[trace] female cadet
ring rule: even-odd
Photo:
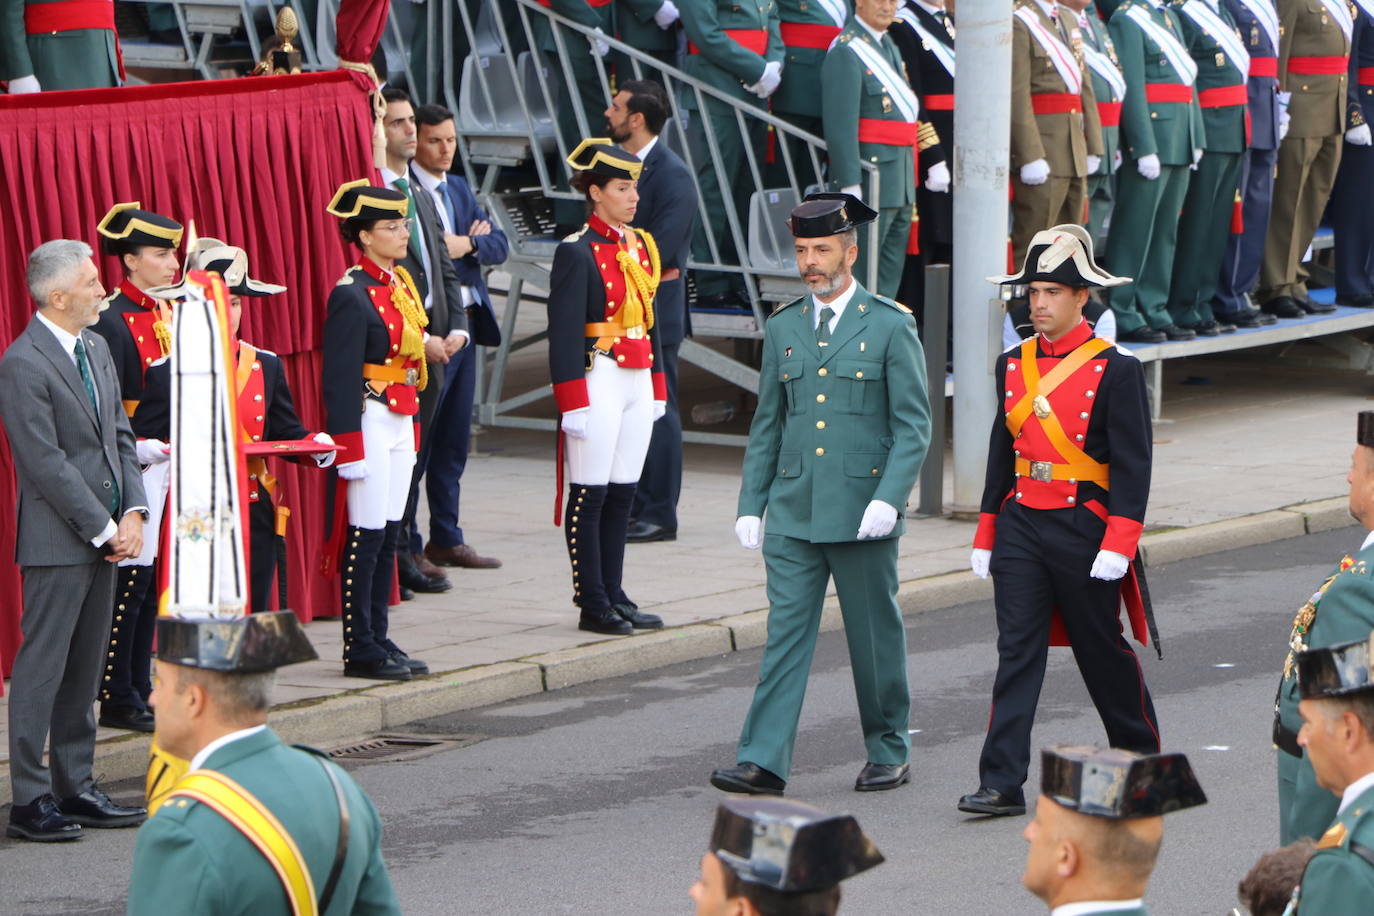
[[[581,608],[579,629],[614,635],[663,627],[661,618],[640,612],[621,587],[629,511],[647,452],[653,422],[665,413],[666,389],[659,363],[658,339],[650,333],[654,323],[653,302],[661,271],[658,252],[650,234],[628,226],[636,211],[641,160],[602,138],[584,140],[566,161],[576,170],[572,185],[583,193],[593,210],[585,226],[558,246],[553,261],[549,302],[549,362],[566,450],[570,486],[565,533],[573,574],[574,602]]]
[[[360,180],[341,185],[327,211],[343,220],[340,229],[345,240],[363,250],[359,263],[348,270],[330,294],[323,332],[323,390],[327,431],[343,449],[337,471],[346,484],[347,527],[338,559],[341,580],[345,676],[408,681],[412,675],[429,673],[425,663],[408,657],[388,636],[388,607],[395,567],[394,556],[416,454],[418,394],[428,383],[423,349],[427,317],[411,276],[396,261],[406,256],[409,236],[405,194]]]

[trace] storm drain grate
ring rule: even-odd
[[[442,736],[396,735],[381,735],[359,742],[332,749],[327,752],[331,759],[348,762],[357,761],[375,762],[412,760],[442,751],[468,745],[480,740],[478,736],[458,735]]]

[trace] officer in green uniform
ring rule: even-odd
[[[1374,632],[1356,641],[1303,652],[1296,657],[1303,724],[1298,740],[1314,763],[1318,785],[1340,797],[1335,821],[1317,841],[1315,854],[1309,859],[1288,911],[1301,916],[1366,913],[1374,896],[1374,676]]]
[[[740,0],[734,3],[715,0],[683,0],[679,5],[689,44],[685,72],[732,98],[762,107],[781,84],[784,50],[779,29],[779,12],[775,0]],[[737,264],[739,260],[726,209],[727,200],[709,150],[706,121],[718,152],[729,203],[737,217],[741,233],[747,233],[749,195],[756,189],[744,147],[752,148],[758,165],[763,165],[767,125],[746,115],[742,132],[732,107],[703,94],[704,111],[695,92],[685,89],[681,104],[688,112],[688,141],[705,215],[693,238],[692,259],[708,263],[713,260],[707,232],[713,237],[722,263]],[[730,305],[741,286],[729,273],[699,271],[696,276],[698,306]]]
[[[870,231],[860,231],[856,276],[883,296],[894,297],[900,285],[916,202],[915,148],[920,144],[919,102],[906,77],[901,55],[887,30],[895,18],[895,4],[881,0],[856,0],[854,14],[827,54],[821,69],[824,133],[830,158],[830,183],[858,198],[878,210],[878,266],[876,278],[870,276]],[[878,174],[877,194],[860,163],[876,165]],[[933,128],[925,124],[926,131],[933,137]]]
[[[1179,14],[1184,40],[1197,67],[1196,92],[1201,109],[1205,134],[1204,155],[1190,176],[1179,227],[1167,308],[1173,324],[1207,337],[1236,330],[1234,324],[1217,322],[1211,307],[1230,234],[1230,223],[1244,155],[1247,148],[1247,123],[1249,55],[1229,11],[1216,0],[1179,0],[1174,5]]]
[[[1301,724],[1296,654],[1308,648],[1327,646],[1363,637],[1374,627],[1374,411],[1363,411],[1357,417],[1357,444],[1351,459],[1349,501],[1351,514],[1363,527],[1372,531],[1357,551],[1342,558],[1298,612],[1291,627],[1290,648],[1277,694],[1273,738],[1277,749],[1280,843],[1284,846],[1302,837],[1320,837],[1336,815],[1336,798],[1318,784],[1310,757],[1296,740]]]
[[[781,795],[791,767],[793,745],[827,585],[833,575],[843,614],[868,761],[855,784],[858,791],[890,789],[909,781],[908,693],[904,627],[896,599],[898,538],[903,532],[902,515],[929,444],[930,420],[923,355],[912,315],[904,306],[866,291],[851,274],[858,253],[855,232],[877,215],[850,195],[825,193],[810,195],[790,216],[799,272],[812,292],[777,309],[766,324],[758,403],[744,460],[736,533],[745,548],[759,548],[762,518],[767,511],[767,533],[762,538],[770,606],[767,637],[758,684],[737,748],[737,766],[715,770],[710,782],[724,791]]]
[[[1123,749],[1086,746],[1061,746],[1042,749],[1041,790],[1034,821],[1023,832],[1029,846],[1023,884],[1055,913],[1072,911],[1075,915],[1147,916],[1143,898],[1163,839],[1163,814],[1207,803],[1186,756],[1180,753],[1140,754]]]
[[[1103,152],[1097,169],[1089,174],[1087,184],[1089,215],[1087,227],[1099,252],[1105,251],[1106,221],[1114,206],[1117,168],[1120,160],[1120,120],[1126,85],[1111,37],[1092,0],[1063,0],[1059,16],[1069,15],[1073,17],[1070,36],[1075,28],[1082,41],[1085,60],[1091,79],[1101,131]]]
[[[354,781],[321,753],[286,745],[266,724],[274,668],[318,658],[292,611],[277,611],[234,618],[159,617],[157,679],[154,694],[159,746],[168,757],[154,760],[155,770],[168,760],[177,764],[189,759],[189,769],[169,786],[152,782],[151,817],[139,830],[128,897],[130,916],[163,916],[170,913],[302,913],[290,903],[315,903],[309,912],[348,914],[400,914],[381,851],[381,823],[374,806]]]
[[[1184,44],[1177,12],[1156,0],[1125,0],[1110,17],[1109,30],[1127,85],[1121,120],[1122,165],[1118,175],[1117,202],[1108,236],[1107,260],[1114,274],[1136,277],[1134,284],[1109,290],[1106,297],[1117,319],[1119,341],[1149,343],[1195,338],[1196,333],[1173,324],[1167,309],[1177,235],[1178,215],[1187,192],[1189,169],[1202,157],[1205,130],[1193,85],[1197,68]]]
[[[782,82],[770,101],[773,112],[799,128],[823,138],[821,69],[828,48],[843,30],[851,14],[852,0],[778,0],[780,16],[780,34],[785,50]],[[807,186],[822,183],[823,179],[815,171],[805,144],[790,142],[791,163],[799,188],[804,193]],[[776,144],[769,186],[782,187],[787,185],[786,161],[780,144]],[[824,165],[824,153],[819,156]]]
[[[678,66],[678,38],[681,31],[679,9],[673,0],[615,0],[615,23],[619,40],[650,55],[668,65]],[[622,55],[616,55],[617,83],[622,84],[635,78],[632,63]],[[662,75],[651,69],[643,69],[642,78],[664,81]]]
[[[0,81],[8,81],[10,93],[113,87],[121,84],[124,74],[117,46],[114,22],[114,4],[109,0],[81,3],[46,0],[5,0],[0,6]]]

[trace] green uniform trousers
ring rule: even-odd
[[[1035,233],[1060,224],[1083,224],[1086,193],[1086,179],[1052,175],[1040,185],[1025,185],[1017,175],[1012,177],[1012,221],[1013,263],[1019,267],[1024,260],[1026,250]]]
[[[785,779],[791,770],[794,743],[821,616],[827,583],[833,575],[842,613],[869,763],[892,765],[908,762],[910,751],[908,728],[910,701],[907,678],[905,628],[896,599],[898,538],[821,544],[780,535],[764,534],[763,551],[767,569],[767,592],[770,604],[767,639],[753,701],[743,727],[737,751],[738,763],[751,762]]]
[[[1087,191],[1089,211],[1088,230],[1093,241],[1097,258],[1101,260],[1105,251],[1107,228],[1107,221],[1113,210],[1115,202],[1116,175],[1095,175],[1087,177]]]
[[[1280,296],[1306,297],[1308,270],[1300,263],[1313,238],[1331,193],[1341,156],[1343,137],[1339,134],[1325,137],[1285,137],[1279,147],[1277,169],[1257,299],[1261,304]]]
[[[1109,266],[1114,274],[1133,278],[1133,283],[1108,289],[1105,296],[1115,315],[1119,334],[1125,334],[1147,325],[1161,329],[1171,323],[1167,308],[1180,212],[1187,190],[1190,171],[1187,166],[1163,164],[1158,178],[1149,181],[1139,174],[1135,160],[1127,159],[1118,173],[1117,202],[1108,236]]]
[[[853,269],[854,276],[864,287],[890,299],[896,299],[900,289],[912,219],[912,204],[898,207],[885,207],[878,210],[878,275],[875,283],[869,275],[869,226],[861,226],[858,230],[858,259]]]
[[[1179,228],[1168,306],[1174,325],[1189,326],[1214,320],[1211,302],[1215,293],[1230,233],[1230,223],[1240,176],[1243,153],[1209,152],[1204,154],[1190,180]]]
[[[745,150],[746,142],[754,152],[761,176],[765,165],[766,124],[745,115],[743,134],[732,107],[707,97],[705,113],[696,109],[690,112],[687,132],[701,198],[708,221],[698,222],[692,246],[693,259],[700,262],[713,262],[707,231],[714,237],[721,264],[739,264],[740,260],[726,209],[730,205],[738,220],[741,240],[747,243],[749,199],[756,187]],[[736,275],[716,271],[696,273],[698,295],[720,294],[743,285]],[[730,193],[728,201],[722,191],[720,181],[711,158],[705,119],[710,121],[711,133],[719,153],[726,186]]]
[[[1304,837],[1319,839],[1335,819],[1340,800],[1333,794],[1318,785],[1311,765],[1303,766],[1301,760],[1279,749],[1276,753],[1280,820],[1280,845],[1286,845]],[[1294,805],[1291,800],[1298,794],[1305,798],[1320,800],[1320,804]]]
[[[767,164],[764,172],[768,187],[774,189],[790,187],[789,181],[794,178],[800,193],[804,197],[808,188],[817,187],[824,190],[825,180],[824,172],[817,170],[817,165],[824,171],[826,163],[824,148],[818,150],[815,165],[812,160],[809,145],[784,133],[778,133],[771,139],[770,146],[774,151],[774,161]],[[798,128],[824,139],[823,123],[819,117],[785,112],[774,112],[779,116]],[[788,173],[788,154],[790,158],[792,174]]]

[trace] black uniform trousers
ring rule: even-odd
[[[260,613],[267,610],[277,569],[279,538],[276,532],[276,513],[274,504],[266,489],[258,485],[258,500],[250,502],[249,511],[250,609],[252,613]],[[287,604],[283,601],[280,609],[285,609]]]
[[[1370,208],[1374,195],[1374,146],[1359,146],[1346,142],[1329,205],[1329,214],[1335,235],[1335,272],[1337,296],[1342,299],[1360,296],[1374,295],[1374,215]]]
[[[1241,178],[1243,233],[1230,235],[1223,258],[1221,274],[1212,303],[1213,315],[1221,319],[1238,314],[1251,307],[1245,296],[1254,291],[1258,283],[1268,225],[1277,156],[1277,150],[1251,148],[1243,155]]]
[[[420,425],[420,435],[416,461],[413,469],[406,506],[400,523],[401,539],[398,549],[407,549],[412,553],[418,553],[424,548],[416,522],[420,483],[433,448],[434,436],[434,420],[442,397],[446,374],[446,363],[428,363],[428,384],[418,395],[418,414]]]
[[[678,526],[677,509],[681,488],[683,460],[682,455],[682,428],[678,400],[679,344],[665,344],[661,345],[663,372],[667,397],[664,416],[654,423],[643,469],[634,497],[631,518],[676,532]]]
[[[993,708],[980,762],[980,784],[1019,799],[1028,773],[1031,730],[1045,672],[1053,608],[1059,609],[1079,670],[1105,727],[1110,746],[1153,754],[1160,750],[1156,715],[1137,657],[1127,641],[1118,616],[1120,584],[1089,577],[1106,525],[1087,509],[1038,510],[1026,508],[1010,500],[998,516],[990,567],[994,583],[999,659],[993,693]]]
[[[115,604],[110,626],[110,636],[99,696],[103,710],[147,710],[147,697],[151,694],[151,659],[157,613],[158,593],[156,586],[158,565],[154,564],[146,566],[132,565],[118,568],[115,589]]]

